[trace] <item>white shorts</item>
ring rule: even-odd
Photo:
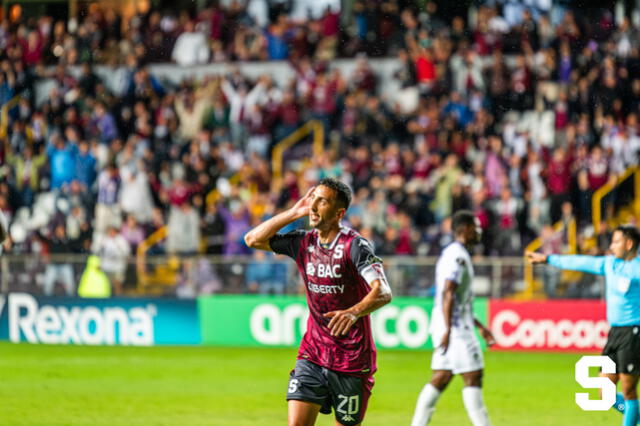
[[[435,347],[432,357],[431,366],[431,370],[445,370],[450,371],[454,374],[460,374],[484,369],[484,364],[482,351],[479,342],[475,335],[471,335],[457,336],[452,333],[446,353],[443,353],[442,348]],[[434,339],[434,346],[440,339]]]

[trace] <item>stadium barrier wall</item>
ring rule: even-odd
[[[496,345],[492,348],[499,349],[522,351],[561,351],[600,352],[606,343],[609,326],[606,320],[606,304],[602,301],[566,300],[560,300],[533,302],[514,302],[502,300],[490,300],[488,306],[490,327],[496,339]]]
[[[305,298],[298,296],[268,297],[253,295],[221,295],[202,297],[195,301],[168,299],[93,299],[36,297],[26,293],[11,293],[0,296],[0,340],[35,343],[105,345],[194,345],[201,344],[226,346],[281,347],[297,347],[305,330],[308,311]],[[545,351],[600,352],[606,342],[609,326],[606,321],[606,304],[602,301],[564,300],[531,302],[518,302],[496,299],[475,299],[474,310],[477,317],[489,325],[498,343],[492,349],[523,351]],[[374,337],[379,348],[424,350],[433,348],[429,330],[433,299],[396,297],[392,303],[373,313],[371,318]]]
[[[15,343],[25,342],[34,343],[102,345],[136,345],[140,346],[161,345],[195,345],[200,343],[200,327],[196,301],[189,301],[165,299],[123,299],[119,298],[105,299],[55,298],[36,297],[26,293],[10,293],[6,295],[0,295],[0,340],[9,340]]]
[[[305,297],[293,296],[273,297],[220,295],[218,296],[202,297],[198,299],[202,333],[202,343],[221,346],[288,347],[297,347],[306,328],[308,313]],[[433,349],[429,331],[431,311],[434,299],[426,298],[409,298],[397,297],[389,304],[372,314],[371,319],[374,337],[378,348],[411,349]],[[476,299],[474,303],[474,311],[481,320],[487,321],[487,299]]]

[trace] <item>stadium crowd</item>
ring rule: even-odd
[[[351,24],[343,25],[337,12],[329,10],[318,19],[296,20],[286,13],[265,14],[266,22],[258,22],[245,10],[212,5],[194,16],[173,16],[153,10],[124,23],[112,10],[95,9],[73,28],[49,18],[1,23],[0,30],[0,103],[24,95],[10,112],[1,147],[0,209],[12,220],[13,251],[21,253],[95,252],[126,258],[151,233],[167,225],[167,242],[152,248],[151,253],[249,255],[242,238],[250,227],[295,201],[310,186],[325,176],[336,176],[352,185],[355,196],[346,221],[374,243],[380,255],[435,255],[450,240],[448,215],[460,208],[472,209],[482,224],[485,255],[521,255],[524,245],[553,223],[575,217],[586,236],[590,234],[592,192],[636,162],[640,141],[640,30],[627,19],[616,26],[611,13],[603,9],[595,21],[578,9],[548,10],[482,5],[471,22],[459,16],[445,23],[433,2],[420,11],[413,2],[388,0],[384,2],[355,2]],[[182,65],[207,62],[286,59],[295,70],[296,78],[280,87],[266,74],[253,82],[238,71],[172,84],[153,75],[147,64],[172,60]],[[271,180],[271,148],[311,118],[322,122],[330,150],[287,170],[281,182]],[[397,57],[396,79],[401,88],[393,99],[380,96],[382,81],[367,60],[368,55]],[[121,66],[127,73],[126,96],[116,98],[91,68],[96,63]],[[332,57],[357,55],[356,71],[346,76],[330,64]],[[56,80],[45,102],[36,106],[34,84],[41,78]],[[78,78],[68,68],[76,65],[82,68]],[[117,264],[112,273],[122,281]]]

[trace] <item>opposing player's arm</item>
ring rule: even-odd
[[[442,296],[444,320],[445,324],[445,332],[442,339],[440,347],[446,352],[448,348],[451,329],[453,312],[455,297],[455,293],[462,278],[464,273],[466,262],[464,256],[456,252],[446,252],[442,261],[443,274],[445,283]]]
[[[351,307],[345,310],[327,312],[324,316],[331,319],[328,325],[332,335],[337,336],[347,334],[349,330],[359,318],[367,315],[383,306],[391,301],[392,297],[391,289],[386,277],[382,264],[382,260],[373,254],[373,249],[370,243],[364,238],[359,238],[351,242],[350,257],[360,275],[370,285],[370,291],[363,299]]]
[[[445,287],[443,293],[443,311],[445,327],[445,331],[441,341],[441,347],[445,353],[448,348],[451,329],[454,302],[455,298],[455,292],[458,286],[457,282],[450,279],[445,279]]]
[[[496,343],[495,338],[490,330],[476,317],[474,317],[474,323],[475,325],[478,329],[481,335],[486,342],[488,346],[491,346]]]
[[[271,239],[275,236],[280,229],[296,220],[309,214],[311,200],[312,200],[314,188],[310,188],[304,197],[299,200],[293,207],[271,218],[252,229],[245,235],[244,240],[248,247],[268,251],[275,251],[270,243]]]

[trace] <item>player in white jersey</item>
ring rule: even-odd
[[[473,315],[471,285],[474,275],[469,249],[479,241],[480,231],[473,213],[469,211],[460,211],[453,215],[452,224],[455,241],[444,249],[436,265],[436,294],[435,303],[432,313],[431,331],[434,348],[431,365],[432,375],[430,382],[425,385],[419,396],[411,426],[422,426],[428,424],[440,396],[455,375],[461,375],[464,382],[463,399],[466,410],[474,426],[483,426],[490,425],[487,409],[484,404],[481,389],[484,365],[482,351],[475,333],[476,326],[488,345],[495,343],[491,332]]]

